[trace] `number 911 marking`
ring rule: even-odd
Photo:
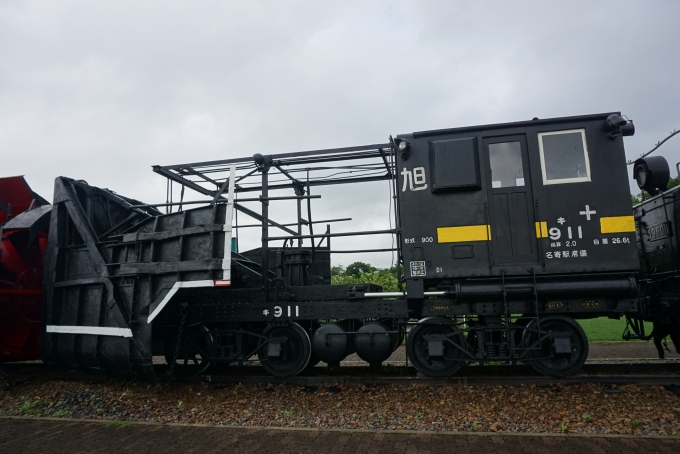
[[[280,306],[274,306],[273,317],[277,318],[281,317],[284,313],[284,309]],[[299,318],[299,307],[297,304],[294,308],[294,316]],[[291,306],[287,306],[287,317],[293,317],[292,313]],[[264,316],[269,316],[270,312],[268,309],[264,309],[262,312]]]

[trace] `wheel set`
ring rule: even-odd
[[[436,377],[443,377],[453,374],[465,364],[464,354],[466,341],[462,331],[455,323],[445,318],[430,318],[423,320],[410,331],[407,343],[407,354],[416,369],[426,375]]]
[[[516,324],[511,324],[514,328],[506,338],[506,343],[498,345],[490,344],[481,349],[479,339],[486,334],[502,334],[502,324],[494,330],[486,333],[481,329],[469,329],[467,334],[451,319],[434,317],[421,320],[410,332],[407,344],[408,356],[415,368],[425,375],[435,377],[444,377],[452,374],[468,363],[491,361],[520,361],[531,366],[537,371],[546,375],[558,377],[570,375],[582,367],[587,358],[589,350],[587,337],[579,324],[570,317],[562,316],[550,316],[539,319],[529,320],[521,317]]]
[[[211,331],[203,324],[191,325],[176,333],[176,340],[167,340],[164,354],[166,361],[175,375],[192,375],[221,370],[217,366],[257,359],[265,370],[272,375],[282,377],[297,375],[322,361],[335,367],[350,353],[358,351],[360,357],[374,366],[387,359],[403,340],[405,332],[403,325],[393,331],[384,324],[374,322],[363,324],[346,321],[341,323],[314,324],[310,329],[312,333],[296,322],[283,322],[268,325],[258,334],[241,330],[239,334],[246,334],[236,343],[249,353],[239,354],[238,361],[216,357],[220,350],[218,331]],[[548,316],[540,319],[521,317],[508,324],[510,335],[503,337],[503,325],[481,325],[473,320],[463,324],[444,317],[430,317],[420,320],[407,335],[406,350],[409,359],[418,372],[430,377],[445,377],[453,374],[469,363],[496,361],[523,362],[542,374],[559,377],[570,375],[582,367],[589,353],[588,340],[581,326],[569,316]]]
[[[261,339],[258,357],[264,369],[274,376],[290,376],[297,375],[305,369],[310,361],[312,352],[310,339],[308,333],[298,324],[294,322],[281,325],[269,325],[262,334],[268,339]]]
[[[586,360],[589,352],[589,346],[586,334],[582,328],[574,319],[564,316],[551,316],[540,319],[540,325],[533,321],[527,326],[524,344],[529,350],[530,354],[528,359],[523,361],[529,364],[537,371],[543,374],[558,377],[570,375],[582,367]]]

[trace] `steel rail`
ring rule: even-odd
[[[364,376],[344,375],[280,377],[266,376],[237,376],[211,375],[188,377],[179,381],[218,383],[261,383],[284,384],[303,386],[312,386],[340,384],[345,385],[353,384],[376,385],[408,385],[419,384],[427,386],[520,386],[535,385],[539,386],[562,385],[570,385],[592,383],[607,385],[626,385],[667,386],[680,384],[680,375],[676,374],[668,375],[653,375],[641,374],[619,375],[600,375],[578,374],[562,378],[543,376],[454,376],[443,378],[437,378],[415,375],[399,377],[381,376]]]
[[[680,363],[637,363],[595,364],[591,363],[583,366],[581,373],[559,378],[546,376],[536,373],[531,367],[523,365],[469,366],[462,373],[442,378],[427,377],[419,373],[412,367],[407,368],[403,366],[395,367],[388,372],[364,366],[345,366],[334,369],[315,367],[306,376],[278,377],[268,375],[261,366],[230,366],[227,373],[216,375],[200,375],[177,377],[176,381],[185,382],[230,383],[265,383],[310,386],[341,384],[390,384],[403,385],[420,384],[428,386],[511,386],[534,385],[542,386],[593,383],[605,385],[680,385]],[[104,374],[50,368],[40,363],[23,364],[19,363],[4,363],[2,367],[4,376],[10,380],[23,380],[30,379],[76,381],[95,381],[112,378]],[[157,366],[159,378],[167,367],[163,365]],[[659,373],[642,373],[649,370],[655,370]]]

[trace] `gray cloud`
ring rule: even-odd
[[[680,39],[680,4],[674,1],[532,2],[456,2],[372,1],[316,2],[302,0],[285,2],[112,2],[0,2],[0,148],[2,152],[2,175],[25,174],[34,189],[49,199],[54,176],[68,175],[148,201],[164,200],[164,181],[149,170],[151,165],[229,158],[261,152],[280,152],[384,142],[388,135],[419,130],[620,110],[636,122],[638,133],[625,141],[630,159],[636,157],[680,124],[680,61],[675,57]],[[332,193],[325,188],[326,204],[317,202],[317,218],[353,216],[356,228],[379,228],[386,225],[387,185],[378,183]],[[680,160],[680,138],[659,150],[673,163]],[[366,239],[339,241],[338,247],[386,244]],[[345,263],[360,258],[386,266],[390,258],[337,257]]]

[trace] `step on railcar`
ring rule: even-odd
[[[548,375],[563,376],[578,370],[588,357],[588,341],[576,318],[633,316],[645,319],[638,278],[640,272],[635,221],[631,208],[623,137],[634,133],[634,126],[618,113],[592,115],[401,134],[383,144],[154,167],[168,182],[168,202],[155,205],[116,204],[139,222],[116,230],[86,209],[94,204],[82,185],[66,178],[57,178],[49,237],[44,318],[43,359],[48,363],[134,374],[141,378],[157,378],[152,359],[164,355],[172,374],[215,372],[228,365],[258,361],[273,375],[290,377],[320,362],[335,366],[352,352],[377,367],[406,339],[409,361],[428,376],[448,376],[467,363],[523,362]],[[311,212],[320,186],[354,184],[385,180],[394,204],[389,228],[372,231],[331,230],[330,225],[347,219],[314,219]],[[402,291],[386,292],[373,284],[331,285],[331,257],[351,251],[332,248],[333,238],[362,235],[392,235],[396,247],[362,250],[396,254]],[[253,227],[261,231],[261,247],[248,251],[238,251],[238,231]],[[296,222],[287,223],[270,217],[270,205],[286,201],[295,207]],[[185,190],[200,194],[200,201],[184,202]],[[150,213],[158,207],[166,214]]]

